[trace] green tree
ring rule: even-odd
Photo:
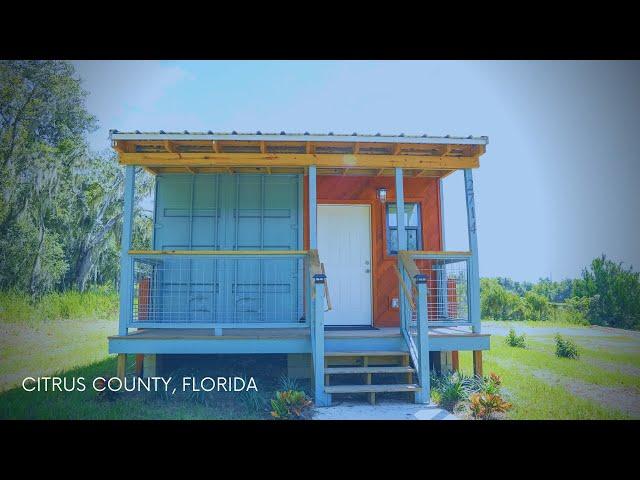
[[[106,153],[101,155],[93,154],[83,158],[77,172],[69,178],[70,200],[67,204],[68,223],[76,226],[66,234],[66,240],[70,263],[70,268],[67,275],[67,283],[81,291],[85,289],[93,274],[95,283],[99,277],[103,280],[115,280],[119,268],[109,264],[119,262],[119,230],[122,223],[124,174],[114,153]],[[142,236],[150,236],[151,226],[143,214],[141,204],[144,197],[148,195],[152,187],[153,179],[140,168],[136,175],[135,227],[136,239]],[[106,269],[108,277],[103,276]]]
[[[510,278],[506,277],[498,277],[496,279],[501,286],[509,292],[512,292],[520,296],[522,296],[534,286],[531,282],[521,282],[515,281]]]
[[[521,298],[516,293],[506,290],[498,279],[481,278],[481,314],[482,318],[491,318],[497,320],[524,320],[524,306]]]
[[[84,104],[86,93],[81,87],[79,78],[74,77],[74,69],[68,62],[52,61],[1,61],[0,66],[0,186],[2,193],[0,207],[0,242],[4,248],[20,242],[25,248],[16,259],[7,255],[0,256],[0,271],[19,272],[17,278],[4,275],[0,278],[1,286],[13,284],[37,293],[54,283],[64,274],[65,268],[59,257],[60,242],[49,227],[56,212],[56,198],[59,192],[60,178],[68,174],[74,162],[86,152],[85,136],[97,126],[94,117],[87,112]],[[14,235],[27,236],[20,239]]]
[[[608,260],[604,254],[592,261],[591,265],[583,270],[581,279],[575,281],[575,296],[589,298],[588,307],[589,305],[588,316],[591,323],[624,328],[640,328],[640,274],[633,271],[630,266],[627,270],[622,264]]]
[[[528,320],[542,321],[548,319],[550,312],[550,304],[547,297],[533,291],[529,291],[524,296],[524,300],[525,318]]]
[[[98,125],[85,108],[85,93],[71,63],[56,61],[0,61],[0,256],[0,288],[15,288],[29,291],[33,296],[54,288],[75,288],[82,290],[92,283],[117,282],[122,218],[123,171],[112,152],[100,153],[89,152],[86,135]],[[141,209],[142,200],[151,190],[153,182],[150,176],[140,169],[138,173],[135,208],[134,238],[140,242],[149,241],[151,229],[150,216]]]
[[[547,278],[539,280],[532,288],[531,290],[536,293],[544,296],[551,302],[561,303],[572,296],[573,292],[573,285],[574,281],[570,279],[566,279],[559,282],[553,281]]]

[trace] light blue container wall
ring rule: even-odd
[[[161,250],[299,250],[302,243],[301,213],[302,205],[300,175],[210,175],[169,174],[157,176],[154,249]],[[162,288],[161,305],[152,310],[157,312],[155,321],[236,323],[271,322],[298,322],[303,315],[302,260],[289,258],[255,259],[232,259],[203,257],[189,260],[189,268],[184,268],[184,259],[167,259],[154,275],[153,288]]]

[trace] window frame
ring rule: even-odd
[[[398,226],[393,227],[389,225],[389,210],[390,206],[396,206],[396,203],[392,201],[385,202],[384,215],[384,224],[385,228],[384,243],[384,255],[387,257],[395,257],[399,253],[390,249],[389,240],[389,234],[393,231],[398,231]],[[418,221],[416,226],[409,226],[405,225],[405,232],[411,230],[416,231],[416,249],[421,251],[423,242],[422,235],[422,202],[415,200],[417,201],[405,201],[405,211],[407,205],[416,205],[418,208],[417,219]]]

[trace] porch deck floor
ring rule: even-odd
[[[137,339],[270,339],[303,338],[310,336],[310,328],[253,328],[249,329],[239,328],[224,328],[221,335],[216,335],[215,329],[175,329],[140,329],[125,336],[115,335],[108,338],[113,339],[120,339],[124,338],[132,340]],[[384,327],[374,330],[353,330],[325,331],[325,338],[370,338],[399,337],[401,333],[399,327]],[[473,333],[469,327],[457,326],[450,327],[429,327],[429,335],[433,337],[457,337],[462,336],[477,337],[482,336],[488,338],[489,334],[479,333]]]

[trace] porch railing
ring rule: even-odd
[[[470,310],[470,295],[469,279],[472,278],[470,267],[471,254],[467,252],[441,252],[399,251],[397,271],[399,287],[400,329],[409,351],[422,390],[416,394],[418,403],[428,403],[430,387],[429,368],[429,327],[472,325]]]
[[[312,314],[309,301],[305,299],[313,287],[310,277],[310,254],[306,251],[131,251],[129,255],[132,263],[130,310],[127,327],[136,328],[207,328],[308,327]]]
[[[414,277],[419,274],[423,275],[426,283],[427,299],[427,307],[429,326],[472,326],[470,289],[471,269],[471,252],[435,252],[407,251],[400,254],[401,263]],[[417,322],[414,309],[411,319],[413,323]]]

